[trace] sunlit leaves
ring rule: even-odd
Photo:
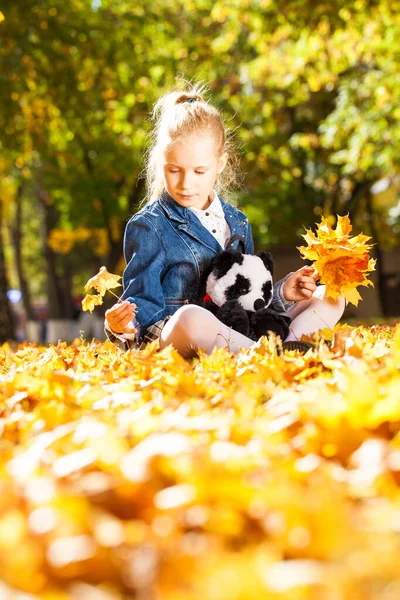
[[[107,267],[102,266],[97,274],[88,280],[85,286],[85,291],[88,292],[92,288],[97,291],[97,294],[87,294],[82,301],[82,309],[85,311],[89,310],[91,313],[96,306],[103,304],[103,297],[106,292],[122,285],[120,282],[121,277],[117,275],[108,272]]]
[[[12,350],[7,344],[0,349],[1,461],[2,492],[0,499],[0,573],[3,591],[66,599],[85,593],[119,600],[128,594],[171,599],[239,597],[244,600],[265,597],[309,599],[335,593],[338,598],[364,598],[368,581],[368,600],[379,600],[385,588],[399,585],[398,562],[399,404],[400,331],[384,327],[338,327],[314,337],[318,349],[303,356],[292,352],[280,356],[267,338],[235,357],[222,348],[189,363],[170,347],[158,353],[156,343],[141,352],[122,352],[111,343],[88,343],[78,340],[45,348],[26,344]],[[329,348],[322,339],[333,338]]]
[[[2,25],[5,37],[2,73],[8,80],[2,88],[2,141],[30,180],[36,178],[38,161],[46,165],[45,182],[62,214],[56,229],[69,230],[90,225],[103,233],[102,248],[96,255],[105,257],[117,239],[111,237],[106,225],[113,216],[123,223],[138,206],[129,206],[143,159],[149,127],[148,115],[155,100],[174,85],[176,73],[210,82],[213,101],[222,109],[243,148],[242,160],[247,174],[247,192],[238,196],[239,203],[260,206],[261,211],[254,211],[254,229],[258,245],[297,241],[302,224],[311,225],[314,210],[330,209],[332,202],[346,204],[356,183],[395,173],[399,162],[397,47],[400,37],[397,4],[383,0],[371,5],[364,2],[335,2],[317,6],[310,2],[234,2],[228,9],[225,1],[196,0],[153,3],[103,0],[98,8],[88,0],[77,1],[72,12],[59,0],[51,5],[12,3],[9,17]],[[99,245],[86,244],[91,257]],[[64,245],[65,250],[78,254],[76,246]],[[29,38],[24,26],[29,21]]]
[[[328,220],[323,217],[317,226],[316,235],[309,229],[303,236],[308,246],[298,247],[303,258],[311,260],[320,277],[321,283],[326,285],[326,296],[335,299],[341,295],[345,298],[346,303],[350,302],[357,306],[361,297],[357,290],[359,285],[368,286],[373,284],[368,278],[368,273],[374,270],[376,261],[368,256],[372,245],[367,243],[370,237],[360,234],[356,236],[350,236],[352,226],[348,216],[338,216],[336,229],[332,228]]]
[[[83,298],[82,303],[82,310],[85,311],[89,311],[92,313],[95,307],[103,304],[103,297],[99,294],[88,294]]]
[[[102,266],[99,271],[96,275],[89,279],[85,286],[85,291],[89,291],[89,289],[94,288],[99,294],[103,296],[107,290],[122,286],[120,282],[121,278],[120,276],[109,273],[106,267]]]

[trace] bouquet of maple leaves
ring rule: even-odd
[[[336,229],[332,228],[328,220],[323,216],[315,234],[309,229],[303,236],[307,244],[298,248],[303,258],[312,261],[314,267],[319,275],[321,283],[326,285],[325,297],[335,299],[342,295],[347,303],[351,303],[357,306],[361,297],[357,289],[360,286],[373,286],[372,282],[367,279],[369,272],[374,270],[376,261],[369,256],[369,251],[373,245],[367,243],[371,238],[362,234],[351,237],[352,226],[348,216],[338,216]],[[105,293],[109,291],[119,300],[118,296],[111,291],[113,288],[121,286],[121,277],[110,272],[102,265],[98,274],[88,280],[84,288],[88,293],[91,288],[97,290],[96,294],[87,294],[82,302],[82,309],[92,312],[95,307],[102,304]]]
[[[358,286],[373,286],[372,282],[367,279],[368,273],[374,270],[376,261],[368,256],[372,245],[366,243],[372,238],[362,234],[351,237],[352,226],[348,216],[338,216],[336,229],[332,228],[328,220],[322,216],[321,223],[317,225],[317,231],[315,235],[310,229],[303,236],[307,245],[298,248],[303,258],[311,260],[320,277],[320,282],[326,285],[325,297],[335,299],[342,295],[347,303],[351,303],[357,306],[361,297],[357,289]]]

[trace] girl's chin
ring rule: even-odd
[[[202,200],[198,195],[186,196],[182,196],[177,193],[174,197],[175,201],[183,206],[188,207],[192,207],[202,209],[206,207],[209,203],[208,198]]]

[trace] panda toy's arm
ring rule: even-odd
[[[241,306],[237,300],[227,300],[219,309],[216,315],[219,320],[236,331],[248,337],[250,334],[250,323],[247,311]]]
[[[203,308],[204,308],[216,316],[219,310],[219,306],[210,300],[207,299],[203,301],[198,304]]]
[[[251,314],[250,320],[251,328],[255,335],[255,339],[259,339],[261,336],[266,335],[270,332],[273,332],[283,340],[288,336],[290,329],[289,331],[290,318],[284,315],[279,314],[275,311],[270,309],[269,307],[265,307]]]

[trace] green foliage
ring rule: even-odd
[[[247,177],[237,201],[251,217],[258,246],[297,243],[303,225],[309,226],[321,212],[351,212],[353,216],[366,209],[359,191],[383,176],[394,176],[399,168],[400,85],[397,66],[400,47],[400,2],[385,0],[345,2],[336,0],[317,4],[304,0],[238,0],[228,3],[222,0],[152,0],[97,0],[62,1],[16,0],[6,2],[1,30],[0,83],[1,170],[10,173],[8,165],[11,161],[13,178],[27,182],[33,204],[38,181],[60,214],[57,227],[73,230],[78,227],[107,227],[113,217],[122,225],[135,209],[137,185],[150,128],[148,117],[156,99],[174,86],[177,73],[191,80],[207,80],[214,101],[224,111],[228,126],[235,129]],[[378,217],[384,223],[386,213]],[[91,261],[89,251],[84,261]]]

